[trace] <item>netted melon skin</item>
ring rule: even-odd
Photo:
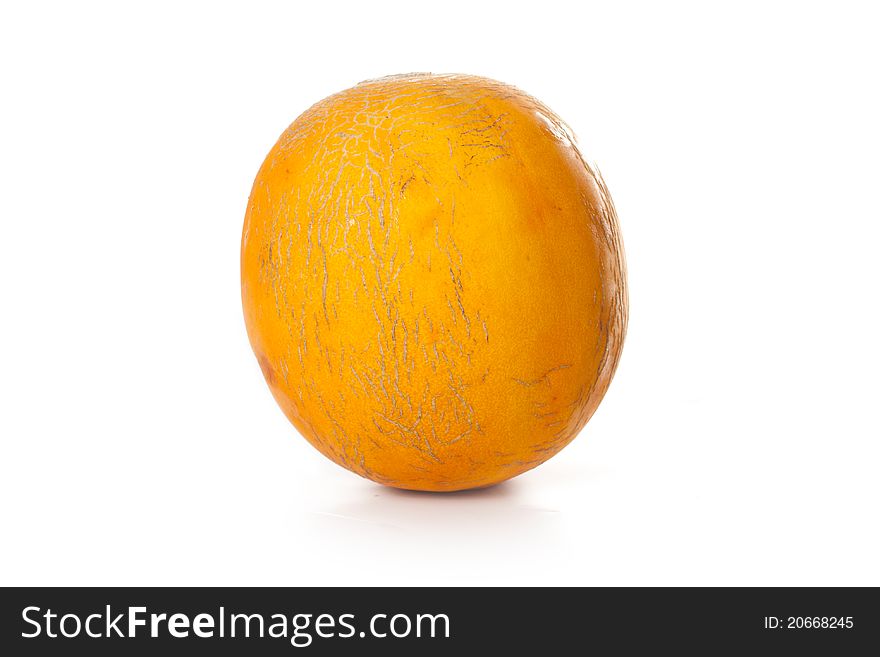
[[[567,126],[543,104],[512,86],[473,76],[404,75],[365,82],[315,104],[287,129],[270,152],[255,179],[246,214],[241,245],[241,291],[248,336],[273,395],[294,426],[322,453],[347,469],[382,484],[417,490],[450,491],[491,485],[520,474],[553,456],[574,438],[596,410],[618,365],[626,329],[628,308],[624,257],[615,209],[603,180],[583,159]]]

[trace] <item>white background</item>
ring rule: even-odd
[[[878,20],[869,3],[532,3],[444,2],[282,3],[7,3],[0,13],[0,277],[3,301],[0,328],[0,521],[0,584],[212,585],[339,584],[880,585],[878,380],[880,207],[880,120]],[[285,127],[313,102],[366,78],[411,71],[476,73],[512,83],[543,100],[571,124],[587,157],[600,165],[618,208],[629,263],[631,326],[618,373],[597,415],[570,447],[538,469],[488,491],[443,495],[398,492],[364,481],[323,459],[287,422],[268,392],[245,336],[239,297],[239,239],[250,185],[265,154]]]

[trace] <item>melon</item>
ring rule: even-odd
[[[614,205],[598,170],[587,163],[566,124],[544,104],[514,87],[484,78],[464,75],[409,74],[368,81],[317,102],[290,125],[270,151],[256,176],[246,211],[241,244],[241,294],[248,337],[269,388],[290,422],[316,449],[344,468],[383,485],[415,490],[450,491],[489,486],[523,473],[549,459],[576,437],[597,408],[618,365],[627,324],[628,302],[623,249]]]

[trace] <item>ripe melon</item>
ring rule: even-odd
[[[248,336],[271,392],[295,428],[328,458],[354,472],[382,484],[406,489],[450,491],[493,485],[537,466],[558,452],[578,434],[598,406],[618,364],[627,323],[627,295],[624,260],[616,214],[606,186],[581,155],[567,126],[544,104],[511,86],[474,76],[413,74],[368,81],[314,104],[283,133],[258,172],[247,207],[241,246],[241,292]]]

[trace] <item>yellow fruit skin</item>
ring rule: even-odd
[[[547,460],[573,439],[595,411],[617,367],[627,323],[627,293],[623,252],[614,208],[602,179],[584,162],[567,127],[547,107],[514,87],[472,76],[405,75],[365,82],[317,103],[290,125],[270,152],[255,179],[245,218],[241,251],[243,309],[250,341],[273,395],[291,422],[324,455],[350,470],[379,483],[406,489],[449,491],[488,486],[517,475]]]

